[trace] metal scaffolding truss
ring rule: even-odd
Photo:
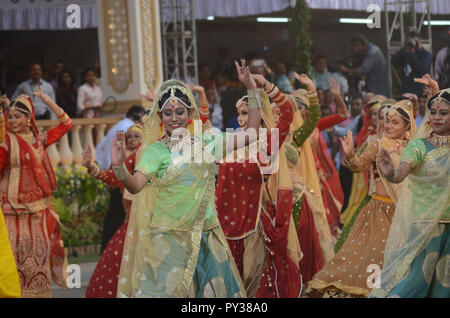
[[[160,4],[162,28],[161,32],[162,36],[164,67],[164,73],[165,79],[177,79],[189,83],[198,83],[197,51],[195,14],[194,9],[194,0],[160,0]]]
[[[386,33],[388,56],[389,73],[394,75],[399,82],[400,79],[397,73],[392,71],[391,56],[401,48],[407,38],[407,34],[408,30],[405,30],[405,15],[409,15],[412,14],[412,25],[421,36],[421,43],[423,47],[432,53],[432,42],[431,23],[430,0],[385,0],[385,13]],[[395,13],[391,22],[389,16],[390,11]],[[417,10],[418,6],[422,6],[424,10],[419,10],[420,14]],[[422,28],[427,26],[426,33],[422,32]]]

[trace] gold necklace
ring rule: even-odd
[[[429,140],[434,146],[438,148],[442,147],[446,147],[450,146],[450,136],[440,136],[435,134],[429,138]]]

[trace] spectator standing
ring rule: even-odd
[[[20,84],[15,91],[11,99],[16,99],[20,94],[25,94],[31,97],[34,107],[35,114],[36,120],[45,119],[49,119],[51,118],[56,119],[55,115],[50,110],[47,104],[39,97],[31,93],[38,91],[42,88],[43,94],[48,95],[55,102],[55,94],[51,84],[46,81],[42,79],[42,69],[40,64],[34,62],[29,69],[30,79]]]
[[[418,95],[422,94],[425,87],[423,84],[414,82],[414,78],[420,78],[429,73],[431,68],[432,61],[432,57],[431,53],[424,49],[421,44],[419,35],[413,30],[409,35],[402,48],[393,55],[392,60],[392,64],[402,69],[401,77],[402,93],[412,93]]]
[[[72,73],[67,70],[63,70],[60,75],[56,89],[56,96],[57,104],[68,114],[70,118],[75,118],[77,113],[77,90],[74,82]]]
[[[275,83],[278,88],[284,93],[290,94],[290,93],[294,92],[294,89],[287,75],[287,69],[285,64],[281,62],[277,62],[275,67],[276,81]]]
[[[339,82],[342,91],[347,92],[348,88],[348,84],[345,78],[336,73],[333,73],[328,70],[328,60],[326,56],[319,54],[314,57],[312,74],[314,78],[314,81],[316,85],[317,89],[324,89],[322,90],[327,91],[330,89],[328,81],[332,77]]]
[[[390,81],[387,62],[380,48],[372,43],[368,42],[364,36],[360,34],[354,34],[351,40],[353,52],[356,55],[362,58],[362,64],[358,67],[354,69],[341,65],[338,66],[340,73],[347,74],[358,75],[362,77],[365,76],[366,91],[385,96],[390,96]]]
[[[103,100],[103,94],[101,89],[96,83],[96,73],[95,69],[91,68],[86,71],[84,75],[84,79],[85,83],[79,87],[78,91],[78,95],[77,106],[79,112],[83,118],[93,118],[100,117],[100,110],[102,106]]]
[[[434,79],[438,82],[440,87],[450,87],[450,48],[449,50],[450,44],[450,26],[445,35],[441,39],[444,47],[437,53],[435,61],[435,74]]]

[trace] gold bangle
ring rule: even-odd
[[[124,163],[120,164],[122,165],[117,166],[113,166],[112,168],[116,176],[116,177],[119,181],[123,181],[128,178],[129,174],[130,175]]]

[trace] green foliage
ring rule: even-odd
[[[310,58],[311,52],[312,40],[311,42],[310,25],[311,15],[310,10],[305,0],[297,0],[295,8],[293,8],[290,21],[288,28],[291,44],[291,50],[290,55],[295,71],[300,74],[311,74],[312,67]]]
[[[58,212],[61,222],[61,227],[63,240],[66,247],[73,246],[71,247],[95,244],[99,244],[101,241],[102,229],[101,225],[108,207],[109,199],[109,192],[107,187],[99,180],[90,176],[84,167],[74,167],[73,169],[69,168],[59,168],[55,169],[58,182],[58,188],[53,195],[53,207]]]

